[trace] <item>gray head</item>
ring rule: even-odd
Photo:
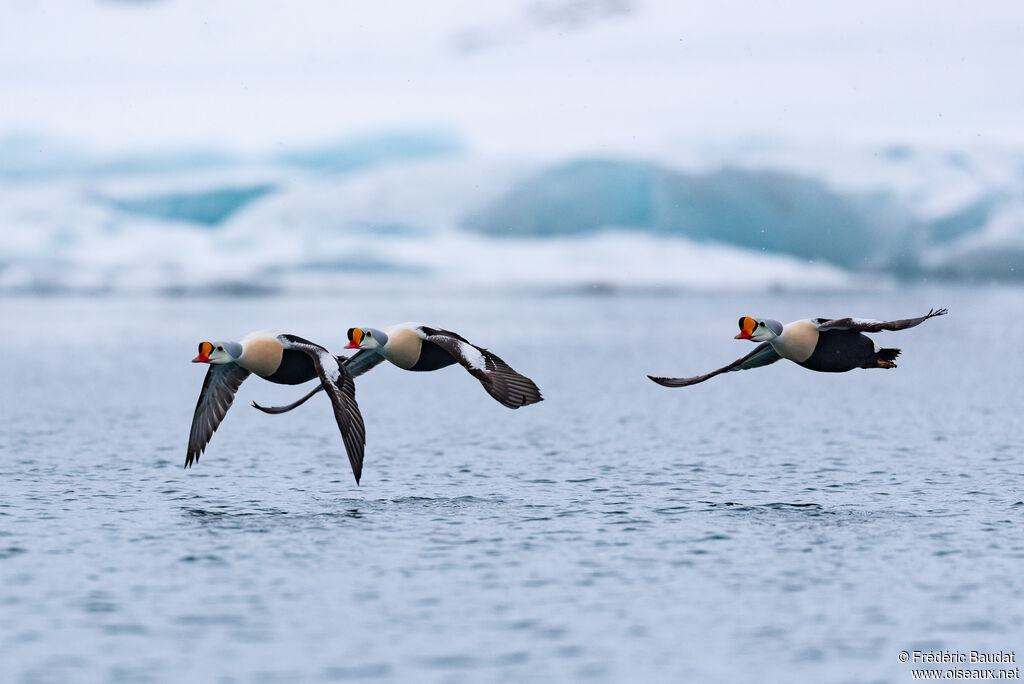
[[[770,319],[760,319],[747,316],[743,316],[739,320],[740,333],[734,339],[747,339],[758,342],[769,341],[781,335],[783,330],[783,325],[778,321]]]
[[[379,329],[371,328],[351,328],[348,331],[349,344],[345,348],[354,349],[375,349],[380,348],[386,345],[388,340],[388,335]]]
[[[199,344],[199,355],[193,359],[193,363],[203,362],[213,364],[224,364],[234,362],[242,356],[242,345],[237,342],[212,342],[204,341]]]

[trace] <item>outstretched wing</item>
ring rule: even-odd
[[[347,370],[345,364],[323,347],[293,335],[281,335],[279,338],[286,347],[304,352],[310,356],[321,382],[321,387],[325,389],[332,403],[335,416],[357,485],[361,477],[365,442],[365,426],[355,398],[355,386],[352,376]]]
[[[280,406],[263,406],[254,401],[252,403],[253,407],[267,414],[275,415],[285,413],[299,407],[323,389],[323,385],[319,384],[313,389],[301,398],[291,403]]]
[[[539,402],[543,400],[539,389],[531,379],[518,373],[496,355],[485,349],[472,344],[457,334],[449,331],[420,326],[419,330],[425,341],[431,342],[450,354],[471,374],[479,380],[487,392],[500,403],[509,408],[514,409]]]
[[[898,331],[916,326],[933,317],[944,315],[949,312],[945,307],[937,310],[932,309],[925,315],[920,317],[890,321],[851,318],[831,319],[821,318],[813,319],[819,331],[832,330],[850,330],[862,332]]]
[[[719,369],[704,375],[687,378],[671,378],[648,376],[655,383],[668,387],[683,387],[700,383],[725,372],[745,370],[769,365],[777,361],[781,358],[769,342],[764,342],[759,345],[749,354]]]
[[[384,361],[384,357],[374,351],[368,350],[360,350],[351,357],[334,357],[345,364],[346,369],[353,378],[357,377],[378,365]],[[321,383],[304,396],[292,403],[283,406],[267,407],[260,405],[254,401],[252,406],[263,412],[274,415],[288,412],[300,406],[324,388]]]
[[[341,357],[344,361],[347,371],[353,378],[358,377],[384,362],[385,358],[375,350],[361,349],[351,356],[347,358]]]
[[[241,383],[250,375],[249,371],[234,363],[210,365],[198,400],[192,422],[189,439],[185,467],[190,467],[201,455],[233,402],[234,396]]]

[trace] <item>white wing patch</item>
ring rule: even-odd
[[[321,364],[324,370],[325,376],[333,383],[337,383],[340,375],[340,370],[339,365],[335,357],[326,351],[321,351],[318,355]]]
[[[485,372],[489,372],[486,366],[486,362],[482,353],[475,346],[460,341],[459,346],[462,356],[469,365],[474,369]]]

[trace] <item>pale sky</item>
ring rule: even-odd
[[[484,3],[454,0],[360,3],[319,0],[296,3],[208,0],[40,2],[0,0],[0,137],[15,131],[42,133],[100,149],[213,145],[263,151],[289,145],[335,140],[386,128],[444,128],[463,136],[473,151],[495,155],[557,155],[581,151],[648,151],[667,141],[726,141],[753,135],[842,140],[846,142],[1024,143],[1024,2],[829,3],[816,0],[776,3],[651,0],[543,0]]]

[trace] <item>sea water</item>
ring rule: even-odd
[[[1024,299],[1019,289],[920,287],[900,291],[712,295],[257,298],[23,298],[3,301],[0,362],[0,679],[5,682],[293,681],[910,682],[912,667],[897,660],[900,650],[1024,651],[1024,565],[1020,326]],[[356,382],[368,434],[362,484],[355,485],[326,397],[320,395],[286,416],[264,416],[248,404],[285,403],[307,391],[250,378],[195,468],[182,469],[189,426],[206,367],[189,363],[200,340],[235,340],[252,330],[276,326],[341,351],[350,325],[383,326],[406,319],[449,328],[496,353],[540,385],[546,401],[513,412],[496,403],[459,367],[417,375],[383,364]],[[785,361],[680,390],[656,386],[645,375],[686,376],[712,370],[750,351],[750,343],[733,340],[737,317],[914,316],[943,305],[951,314],[910,330],[876,335],[883,344],[903,348],[898,369],[818,375]]]

